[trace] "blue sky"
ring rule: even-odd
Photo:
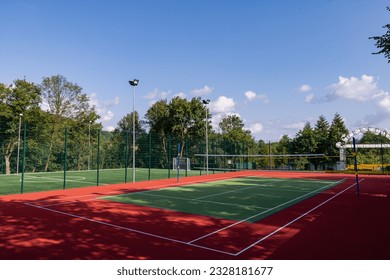
[[[141,82],[136,89],[136,109],[142,117],[153,102],[163,98],[170,99],[177,95],[191,99],[195,96],[211,100],[209,106],[215,128],[223,116],[238,113],[257,140],[276,141],[284,134],[294,136],[308,120],[314,125],[320,115],[324,115],[330,123],[336,113],[340,113],[350,130],[364,126],[371,126],[390,130],[390,66],[383,56],[370,54],[377,50],[369,37],[386,33],[383,25],[390,23],[389,1],[380,0],[266,0],[251,1],[213,0],[199,1],[159,0],[129,1],[121,0],[100,1],[84,0],[1,0],[0,31],[0,82],[10,84],[15,79],[22,78],[39,84],[43,77],[60,74],[72,82],[79,84],[90,97],[91,105],[95,105],[106,129],[113,128],[122,117],[132,111],[132,90],[127,82],[135,77]]]

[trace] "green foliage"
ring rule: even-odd
[[[336,146],[336,142],[337,143],[341,141],[343,136],[348,134],[349,132],[345,125],[344,121],[340,115],[340,114],[336,113],[333,119],[329,129],[329,139],[330,147],[329,152],[326,154],[334,159],[336,159],[339,155],[339,150]]]
[[[390,62],[390,24],[386,24],[383,28],[387,29],[385,33],[381,36],[377,36],[369,37],[369,39],[372,39],[376,41],[375,46],[380,50],[377,52],[372,53],[374,54],[384,54],[385,58],[387,58],[389,64]],[[387,7],[387,10],[390,11],[390,7]]]
[[[162,137],[164,147],[166,146],[168,134],[169,135],[179,140],[181,147],[180,155],[182,155],[188,138],[197,139],[204,137],[206,125],[205,119],[207,110],[208,126],[209,131],[211,130],[210,123],[210,115],[204,104],[202,103],[200,98],[193,98],[189,101],[179,97],[175,97],[168,104],[166,100],[161,100],[157,102],[149,108],[145,116],[150,126],[150,132],[157,133]],[[166,153],[165,147],[163,150]]]
[[[230,115],[226,117],[225,117],[220,121],[219,126],[221,130],[222,135],[224,139],[233,142],[239,142],[247,144],[253,143],[254,139],[253,139],[249,130],[245,130],[244,127],[244,123],[242,119],[238,116],[236,115]]]
[[[180,156],[192,158],[196,154],[204,154],[206,145],[206,125],[208,130],[209,153],[223,155],[253,155],[326,154],[321,158],[258,157],[254,158],[247,157],[239,162],[229,163],[232,167],[250,163],[259,168],[287,168],[293,166],[299,169],[307,169],[310,163],[317,169],[320,165],[329,166],[339,160],[339,150],[336,145],[348,131],[341,116],[336,113],[331,124],[321,115],[313,127],[309,122],[291,138],[285,134],[278,142],[271,143],[260,140],[256,142],[249,130],[245,129],[244,121],[237,115],[226,116],[219,123],[220,133],[213,131],[211,125],[211,114],[200,98],[184,99],[176,96],[169,102],[162,99],[150,107],[145,116],[146,121],[142,120],[138,113],[134,111],[136,139],[135,151],[137,155],[135,164],[138,166],[169,169],[172,163],[172,158],[178,155],[178,145],[180,145]],[[15,80],[12,85],[0,84],[0,170],[6,174],[16,173],[19,129],[23,130],[25,124],[27,131],[26,154],[25,169],[31,172],[62,170],[64,161],[65,129],[68,128],[67,141],[67,167],[72,170],[83,170],[97,167],[97,136],[102,127],[97,121],[99,117],[94,108],[89,105],[88,97],[79,86],[60,75],[43,78],[42,83],[38,85],[24,80]],[[100,168],[131,167],[133,112],[121,118],[113,132],[100,132]],[[377,150],[361,150],[358,156],[362,163],[377,163],[379,158],[390,163],[390,154]],[[367,132],[361,139],[360,143],[389,143],[389,139]],[[216,158],[210,157],[210,167],[228,166],[228,162],[237,158]],[[145,130],[144,123],[148,124],[149,134]],[[199,162],[199,166],[204,166],[204,162]]]

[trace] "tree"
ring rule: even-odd
[[[328,155],[334,160],[331,161],[335,162],[339,160],[339,150],[336,146],[336,143],[341,142],[342,137],[348,134],[349,132],[340,114],[336,113],[333,119],[329,129],[329,135],[328,137],[330,146]]]
[[[317,148],[317,144],[314,131],[311,126],[309,122],[307,122],[302,130],[299,131],[294,139],[292,143],[293,148],[295,153],[300,154],[311,154],[315,152]],[[304,169],[309,162],[306,157],[302,157],[300,156],[299,158],[295,160],[296,165],[298,169]]]
[[[187,137],[194,139],[204,138],[206,125],[208,126],[208,130],[210,131],[210,119],[211,115],[202,102],[200,98],[194,98],[190,101],[179,97],[174,97],[171,101],[168,108],[169,114],[171,131],[171,135],[178,139],[181,144],[181,149],[180,153],[181,157],[185,148],[185,141]],[[205,122],[206,116],[207,111],[207,115],[208,123]]]
[[[117,123],[117,127],[115,128],[114,133],[119,132],[132,132],[133,130],[133,111],[125,116]],[[139,115],[137,111],[135,111],[134,114],[134,118],[135,128],[134,128],[136,135],[137,135],[141,134],[146,132],[145,131],[142,127],[139,117]]]
[[[223,118],[222,119],[219,124],[219,128],[221,129],[221,132],[225,139],[232,142],[244,142],[248,144],[249,143],[253,141],[250,130],[246,130],[244,127],[245,125],[243,121],[239,116],[235,115],[230,115]]]
[[[0,83],[0,137],[4,142],[4,154],[5,170],[6,174],[11,174],[11,163],[10,158],[16,147],[18,142],[18,135],[20,120],[30,122],[34,121],[39,123],[38,115],[40,110],[39,106],[41,99],[41,93],[39,87],[33,83],[28,82],[24,80],[15,80],[12,86],[8,86]]]
[[[169,109],[168,104],[166,99],[162,100],[160,100],[153,104],[148,110],[145,116],[149,124],[151,133],[157,133],[164,137],[170,132],[170,126]]]
[[[51,118],[50,122],[51,126],[50,131],[50,136],[48,151],[48,155],[44,170],[48,171],[53,149],[55,144],[60,138],[59,134],[65,126],[69,126],[82,124],[85,129],[90,123],[96,121],[99,117],[96,113],[94,108],[90,108],[88,101],[90,100],[86,94],[82,93],[82,88],[78,85],[68,81],[63,75],[55,75],[57,76],[44,77],[40,86],[43,96],[44,103],[48,106],[47,112],[49,113]]]
[[[269,153],[270,145],[266,143],[262,140],[259,140],[257,143],[258,149],[258,153],[261,155],[268,155]],[[271,158],[263,157],[259,157],[256,162],[259,168],[270,168],[271,166]]]
[[[330,127],[328,122],[322,114],[317,121],[314,130],[315,139],[316,143],[316,148],[315,153],[319,154],[323,154],[325,155],[329,153],[331,144],[329,138],[329,129]],[[316,170],[320,164],[325,164],[327,161],[327,157],[323,158],[319,157],[320,158],[313,158],[312,161],[315,166]]]
[[[380,163],[389,162],[389,155],[385,153],[385,149],[381,148],[371,148],[369,149],[359,149],[358,152],[358,161],[359,163],[368,164],[375,164]],[[380,134],[378,135],[372,132],[368,131],[363,134],[363,135],[359,142],[359,144],[386,144],[390,143],[390,140],[386,137]]]
[[[294,139],[293,143],[294,149],[295,152],[301,154],[309,154],[314,153],[317,147],[317,144],[314,131],[311,126],[310,122],[306,122],[305,126],[297,133],[295,138]]]
[[[291,152],[291,144],[292,140],[287,136],[289,135],[283,135],[283,136],[279,141],[275,149],[275,154],[280,155],[290,154]],[[275,160],[275,164],[277,167],[280,166],[284,166],[288,165],[288,158],[286,157],[277,157]]]
[[[381,49],[377,52],[372,53],[375,54],[384,54],[385,58],[389,59],[388,60],[388,63],[390,63],[390,24],[386,24],[386,25],[382,27],[387,29],[387,30],[385,34],[381,36],[377,36],[369,37],[369,39],[372,39],[376,41],[375,46],[379,49]],[[390,7],[387,7],[387,10],[390,11]]]
[[[167,137],[170,136],[174,137],[181,143],[181,157],[185,148],[185,141],[187,138],[198,139],[205,135],[205,125],[206,109],[200,98],[193,98],[189,101],[179,97],[175,97],[168,104],[166,100],[160,100],[150,107],[145,116],[150,126],[150,132],[158,133],[162,139],[164,148],[166,145]],[[210,120],[211,115],[207,109],[208,119]]]

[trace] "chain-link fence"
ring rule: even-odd
[[[224,158],[212,156],[216,154],[255,154],[254,147],[249,147],[242,143],[233,143],[219,139],[209,139],[208,144],[210,156],[206,157],[206,146],[205,139],[178,139],[169,135],[165,136],[149,133],[135,134],[135,142],[133,146],[133,135],[131,131],[109,133],[104,131],[89,129],[87,135],[75,129],[59,128],[55,131],[42,132],[26,125],[21,125],[20,130],[12,137],[5,139],[0,139],[0,175],[0,190],[0,194],[5,194],[55,189],[101,185],[168,178],[174,178],[178,176],[185,176],[202,175],[208,173],[223,172],[229,170],[255,168],[255,164],[247,164],[249,158]],[[179,163],[180,169],[176,169]]]
[[[7,133],[7,126],[0,123],[0,194],[5,194],[38,191],[44,190],[102,185],[188,176],[199,175],[210,173],[252,169],[315,170],[325,170],[334,165],[338,158],[329,158],[325,155],[321,156],[275,155],[271,153],[271,147],[266,154],[259,152],[259,146],[254,142],[249,143],[228,141],[221,135],[211,134],[208,138],[208,149],[206,153],[206,138],[188,138],[180,139],[167,135],[148,133],[136,133],[133,146],[133,131],[116,132],[112,133],[89,128],[78,129],[56,128],[43,132],[37,127],[21,124],[19,130],[17,126],[12,128],[13,133]],[[390,150],[379,148],[365,151],[361,150],[358,156],[359,169],[390,173]],[[352,155],[347,156],[347,164],[353,164]]]

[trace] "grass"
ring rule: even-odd
[[[26,173],[24,176],[24,192],[33,192],[60,189],[64,188],[64,172],[39,172],[35,173]],[[83,171],[67,171],[66,176],[65,188],[76,188],[90,186],[96,186],[98,175],[96,170],[85,170]],[[0,175],[0,195],[21,193],[22,178],[22,174],[13,174],[9,175]],[[99,171],[99,185],[103,185],[121,183],[125,183],[125,168],[120,169],[105,169]],[[143,168],[136,168],[136,181],[142,181],[169,178],[168,169],[151,169]],[[132,182],[132,170],[130,167],[127,171],[127,182]],[[188,171],[187,176],[201,175],[199,171]],[[173,170],[170,170],[170,177],[174,179],[177,175],[177,171]],[[185,171],[181,171],[181,176],[185,177]]]
[[[240,178],[175,187],[152,190],[105,197],[104,199],[119,202],[173,210],[188,213],[240,221],[245,220],[250,222],[254,222],[314,195],[339,183],[335,181],[292,179],[275,179],[260,177],[246,177]]]

